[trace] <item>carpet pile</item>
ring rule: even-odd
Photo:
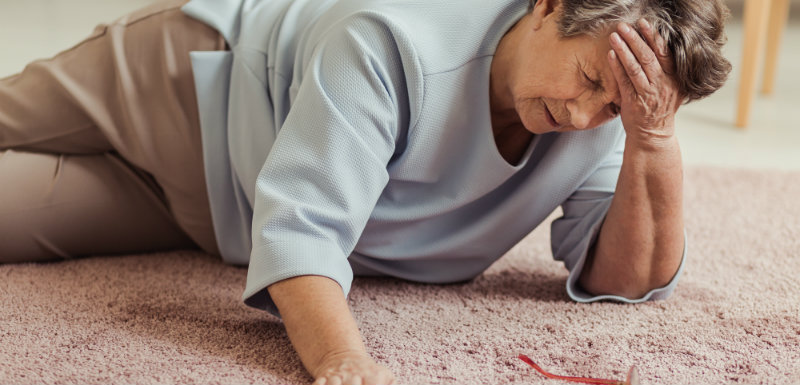
[[[630,365],[636,365],[644,384],[800,384],[800,172],[692,168],[687,170],[685,207],[689,249],[686,269],[675,293],[669,300],[635,305],[612,303],[577,304],[570,301],[563,289],[567,273],[561,264],[553,261],[549,249],[549,226],[545,223],[479,277],[469,282],[442,286],[417,284],[391,279],[357,278],[349,300],[372,356],[392,369],[401,384],[558,384],[563,382],[546,379],[515,357],[522,352],[546,369],[558,374],[623,379]],[[239,300],[247,271],[192,250],[142,255],[97,257],[55,263],[0,265],[0,383],[27,384],[56,383],[297,384],[310,383],[277,318],[244,306]]]

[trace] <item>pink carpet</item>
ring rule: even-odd
[[[515,357],[523,352],[554,373],[624,379],[628,366],[637,365],[644,384],[800,383],[800,172],[742,171],[703,168],[686,171],[686,216],[690,254],[684,276],[671,300],[635,305],[611,303],[579,304],[569,301],[564,290],[566,271],[549,257],[548,226],[542,226],[482,276],[468,283],[442,286],[422,285],[393,280],[357,279],[350,300],[371,354],[392,369],[403,384],[489,384],[522,383],[558,384],[563,382],[544,379]],[[133,256],[92,258],[52,264],[0,266],[0,383],[29,384],[154,384],[235,384],[244,383],[289,384],[309,382],[278,320],[240,304],[246,272],[194,251]]]

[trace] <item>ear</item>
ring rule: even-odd
[[[534,30],[538,30],[541,29],[546,19],[555,15],[556,10],[560,7],[560,0],[536,0],[534,8],[532,12],[532,25]]]

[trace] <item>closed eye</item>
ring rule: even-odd
[[[596,79],[592,79],[588,74],[586,70],[585,66],[581,60],[575,54],[575,62],[577,69],[580,73],[584,81],[590,89],[594,92],[601,91],[603,90],[603,86],[601,81]]]
[[[608,105],[611,112],[614,117],[618,116],[620,113],[620,107],[618,106],[614,103],[609,103]]]
[[[593,79],[589,77],[587,73],[585,71],[581,70],[582,73],[585,80],[590,84],[593,91],[599,91],[603,89],[601,82],[598,80]]]

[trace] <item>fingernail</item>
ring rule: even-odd
[[[622,23],[620,27],[620,29],[623,33],[627,33],[631,30],[630,29],[626,23]]]
[[[645,19],[643,17],[640,22],[641,26],[646,29],[650,29],[651,27],[650,23]]]
[[[611,35],[611,38],[613,42],[617,43],[621,43],[621,39],[619,35],[615,32],[614,31]]]

